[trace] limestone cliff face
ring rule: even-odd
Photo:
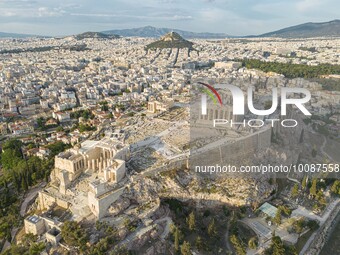
[[[130,198],[135,200],[141,203],[159,198],[174,198],[182,200],[191,200],[199,202],[202,201],[206,204],[215,205],[213,204],[224,203],[233,206],[251,205],[253,203],[260,203],[270,196],[271,192],[275,189],[275,185],[270,185],[267,178],[264,175],[254,179],[246,178],[232,178],[225,176],[219,176],[213,179],[200,176],[198,176],[193,172],[181,170],[173,170],[154,177],[147,177],[143,179],[140,179],[133,184],[130,189]]]

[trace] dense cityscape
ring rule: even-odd
[[[55,37],[1,38],[0,61],[1,166],[0,173],[0,254],[149,254],[277,254],[340,254],[337,242],[339,236],[340,184],[338,175],[340,158],[339,142],[340,118],[340,37],[290,38],[262,37],[264,38],[186,39],[176,32],[170,32],[158,38],[121,36],[90,32],[73,36]],[[225,106],[219,117],[215,106],[209,107],[207,118],[194,119],[192,93],[198,81],[214,84],[232,84],[245,92],[250,86],[255,89],[253,104],[258,109],[269,109],[272,103],[271,89],[280,87],[309,89],[311,100],[304,104],[312,116],[304,116],[295,106],[288,109],[287,118],[296,120],[297,127],[285,128],[279,125],[247,126],[213,129],[207,121],[214,119],[241,120],[232,116],[231,106]],[[270,165],[319,166],[323,171],[290,171],[283,175],[259,174],[249,177],[223,175],[199,174],[192,170],[192,165],[206,157],[216,163],[240,165]],[[274,118],[281,122],[284,118],[277,112],[261,120]],[[255,118],[248,110],[241,121],[251,120]],[[231,95],[221,93],[225,98]]]

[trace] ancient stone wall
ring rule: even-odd
[[[271,127],[269,126],[265,128],[265,129],[252,134],[245,137],[240,138],[231,142],[229,138],[225,138],[225,144],[222,140],[220,145],[212,148],[198,153],[193,152],[190,156],[190,167],[199,166],[215,166],[216,164],[225,165],[238,165],[253,156],[257,151],[264,150],[271,146]]]
[[[312,243],[311,245],[306,252],[305,255],[316,255],[320,254],[324,244],[326,243],[329,237],[329,233],[331,232],[332,227],[336,225],[336,220],[338,220],[340,211],[340,203],[338,203],[330,215],[325,223],[318,231],[315,238]]]
[[[58,198],[54,197],[54,196],[43,191],[40,191],[38,196],[39,202],[39,209],[42,210],[48,209],[54,205],[57,205],[63,208],[68,209],[69,205],[69,203],[65,200]]]
[[[93,214],[99,219],[100,219],[106,215],[111,204],[120,198],[120,197],[123,193],[125,188],[124,187],[117,190],[109,192],[106,193],[101,196],[97,197],[95,195],[93,192],[89,192],[88,195],[88,204]]]

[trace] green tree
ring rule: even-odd
[[[131,223],[131,220],[129,218],[125,218],[123,224],[126,229],[128,229]]]
[[[290,216],[292,212],[290,208],[285,205],[282,205],[278,207],[280,210],[282,215],[283,212],[286,216]]]
[[[300,219],[295,221],[292,226],[293,226],[293,230],[297,233],[299,234],[302,233],[303,230],[305,226],[305,219],[303,218]]]
[[[188,227],[190,231],[194,231],[196,227],[196,223],[195,216],[194,212],[191,212],[187,218],[186,220],[188,225]]]
[[[4,255],[22,255],[26,253],[27,255],[27,249],[24,247],[20,245],[17,245],[13,244],[15,245],[10,245],[12,246],[1,254]]]
[[[12,139],[7,141],[3,144],[2,149],[4,151],[8,149],[11,149],[17,152],[17,156],[19,157],[23,156],[22,155],[21,151],[22,143],[20,140],[14,139]]]
[[[39,243],[32,243],[29,249],[29,255],[38,255],[43,251],[44,251],[46,247],[45,243],[41,242],[37,242]]]
[[[58,141],[52,144],[50,144],[46,146],[51,152],[50,157],[52,158],[61,152],[65,151],[67,149],[71,148],[71,145],[63,143],[62,141]]]
[[[1,163],[3,168],[8,171],[12,170],[16,165],[18,161],[20,161],[22,158],[21,151],[18,151],[13,149],[7,148],[8,149],[3,149],[3,151],[1,154]],[[4,173],[6,174],[6,170]]]
[[[303,64],[282,63],[274,62],[267,62],[255,59],[245,59],[241,62],[243,66],[249,69],[257,69],[261,70],[265,72],[273,72],[282,74],[288,78],[296,78],[300,77],[305,78],[316,78],[321,75],[334,74],[338,74],[340,71],[340,65],[326,64],[321,64],[317,66],[311,66]]]
[[[235,250],[237,255],[246,255],[246,249],[244,245],[240,239],[235,235],[231,235],[230,237],[230,241],[232,244]]]
[[[181,246],[181,255],[192,255],[191,251],[191,247],[189,242],[186,241],[185,240]]]
[[[175,230],[174,237],[174,241],[175,251],[178,252],[179,250],[179,242],[180,240],[179,241],[180,236],[179,238],[180,233],[179,235],[179,230],[178,225]]]
[[[208,235],[211,237],[215,237],[217,233],[217,227],[216,229],[215,219],[213,218],[208,226]]]
[[[298,196],[299,192],[299,185],[296,183],[295,183],[292,189],[291,194],[292,198],[294,198]]]
[[[62,126],[58,126],[56,129],[56,132],[60,132],[64,131],[63,127]]]
[[[0,223],[0,239],[4,239],[10,242],[11,242],[12,237],[11,234],[11,226],[8,222],[2,221]]]
[[[106,111],[104,112],[108,111],[109,107],[108,106],[108,102],[106,101],[102,101],[104,102],[100,102],[99,104],[101,107],[101,111]]]
[[[248,247],[251,249],[256,249],[258,245],[258,242],[257,237],[253,237],[249,239],[248,243]]]
[[[21,239],[21,241],[24,246],[28,246],[37,241],[37,236],[31,233],[27,234],[25,234]]]
[[[85,232],[78,223],[74,221],[66,221],[61,228],[61,234],[64,240],[68,245],[76,247],[80,247],[80,251],[81,250],[85,249],[88,238],[86,231]]]
[[[313,195],[311,196],[316,197],[317,193],[317,179],[314,178],[312,181],[312,185],[310,189],[310,195]]]
[[[42,117],[41,117],[37,119],[37,124],[39,129],[41,130],[45,130],[46,129],[45,122],[46,124],[46,120]]]
[[[319,228],[319,225],[317,221],[315,220],[309,220],[307,223],[307,225],[310,229],[314,231]]]
[[[97,129],[95,126],[91,126],[86,124],[80,124],[78,127],[80,133],[86,132],[89,131],[93,131]]]
[[[130,254],[128,250],[125,246],[119,246],[117,245],[110,253],[110,255],[130,255]]]
[[[204,246],[204,244],[203,240],[201,236],[197,236],[196,240],[195,241],[195,245],[198,251],[199,249],[199,251],[203,250]]]
[[[282,224],[281,223],[281,210],[282,209],[278,208],[274,218],[273,220],[275,224],[276,223],[278,225]]]
[[[276,236],[275,236],[273,237],[272,238],[272,255],[286,255],[286,251],[284,247],[284,245],[280,237]]]
[[[340,180],[336,180],[331,187],[331,192],[336,195],[340,195]]]

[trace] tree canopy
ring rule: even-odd
[[[340,65],[320,64],[316,66],[312,66],[304,64],[279,63],[277,62],[267,62],[255,59],[244,59],[242,62],[243,66],[249,69],[257,69],[266,72],[273,72],[281,74],[288,78],[316,78],[322,75],[340,74]]]

